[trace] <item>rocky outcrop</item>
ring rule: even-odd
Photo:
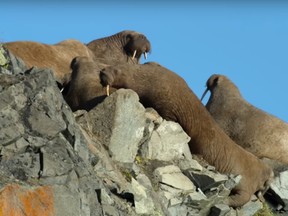
[[[145,109],[139,101],[138,95],[134,91],[121,89],[117,91],[89,112],[83,111],[72,112],[64,100],[58,88],[52,72],[48,69],[26,68],[20,60],[1,48],[0,57],[0,156],[0,215],[125,215],[252,215],[262,208],[262,204],[256,197],[236,212],[223,203],[229,194],[234,185],[238,183],[240,176],[229,176],[218,173],[210,166],[194,160],[189,150],[188,143],[190,139],[177,123],[164,120],[151,108]],[[287,190],[287,176],[284,171],[272,188],[276,194],[280,194],[278,199],[283,201],[281,209],[285,209],[287,204],[287,193],[281,189]],[[276,190],[280,189],[281,194]]]

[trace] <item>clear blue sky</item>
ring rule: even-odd
[[[125,0],[121,1],[103,1],[99,3],[85,0],[79,1],[62,1],[58,4],[56,0],[50,1],[11,1],[7,3],[1,1],[0,6],[1,16],[0,41],[5,42],[19,40],[29,40],[52,44],[67,39],[77,39],[85,43],[95,39],[111,35],[123,30],[134,30],[144,33],[152,43],[152,52],[148,57],[148,61],[155,61],[177,73],[185,79],[196,95],[200,98],[203,92],[206,81],[213,73],[225,74],[239,87],[242,94],[250,103],[288,122],[288,99],[287,95],[288,75],[288,4],[283,1],[248,1],[232,3],[228,1],[216,1],[219,3],[210,3],[213,1],[204,1],[207,3],[187,3],[190,1],[154,1],[150,0],[136,1]],[[203,103],[207,102],[208,94]]]

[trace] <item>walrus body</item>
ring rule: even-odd
[[[127,62],[134,63],[139,63],[141,55],[150,52],[151,46],[149,41],[143,34],[133,31],[126,30],[104,38],[94,40],[87,44],[87,46],[79,41],[75,40],[66,40],[54,45],[50,45],[36,42],[26,41],[7,42],[3,45],[16,56],[22,59],[28,67],[36,66],[40,68],[51,68],[54,72],[57,81],[62,85],[64,85],[69,82],[71,73],[70,65],[73,59],[78,56],[84,56],[92,59],[96,59],[97,61],[105,64],[114,65]]]
[[[142,103],[146,106],[151,106],[165,119],[174,121],[179,123],[191,138],[189,145],[191,152],[202,156],[210,164],[215,166],[217,170],[223,173],[241,174],[242,178],[239,184],[233,189],[233,193],[229,196],[228,205],[235,207],[241,206],[250,200],[252,194],[258,191],[265,191],[273,177],[273,171],[252,154],[246,151],[231,140],[217,124],[183,79],[171,71],[155,63],[150,63],[142,65],[130,65],[132,66],[123,65],[116,67],[109,67],[104,69],[100,74],[101,82],[104,86],[109,85],[115,88],[128,88],[134,90],[139,96]]]
[[[207,89],[211,91],[211,95],[206,105],[207,109],[220,126],[235,142],[250,152],[261,158],[267,158],[279,161],[288,165],[288,124],[277,118],[255,107],[249,103],[242,97],[238,88],[225,76],[215,74],[210,77],[207,82]]]
[[[11,52],[16,56],[21,58],[25,63],[29,67],[36,66],[39,68],[51,68],[53,71],[57,81],[61,84],[66,83],[69,76],[71,72],[70,66],[72,59],[79,55],[84,56],[93,57],[92,52],[84,44],[79,41],[75,40],[66,40],[61,42],[54,45],[50,45],[36,42],[28,41],[20,41],[5,43],[4,46]]]

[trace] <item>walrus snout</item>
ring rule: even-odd
[[[105,87],[109,85],[111,86],[114,80],[114,77],[110,70],[104,69],[100,71],[100,82],[103,87]]]

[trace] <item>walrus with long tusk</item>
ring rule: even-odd
[[[103,101],[106,96],[115,91],[113,88],[109,89],[105,88],[101,85],[99,76],[101,69],[108,66],[106,65],[95,61],[88,57],[84,56],[80,56],[73,59],[71,66],[72,71],[71,80],[68,86],[64,88],[67,89],[67,93],[63,94],[64,98],[69,106],[74,111],[81,109],[87,110],[88,111],[94,107],[99,103]]]
[[[231,173],[242,176],[240,183],[234,188],[227,202],[230,206],[235,207],[241,206],[250,200],[252,194],[256,193],[260,194],[265,192],[273,178],[273,171],[255,156],[233,142],[217,124],[183,79],[173,72],[155,63],[149,63],[141,65],[123,65],[107,67],[100,72],[100,77],[103,87],[108,85],[114,88],[126,88],[134,90],[139,96],[141,102],[147,107],[152,107],[165,119],[174,121],[179,123],[185,131],[191,138],[189,145],[190,149],[193,154],[201,155],[207,162],[216,167],[217,170],[223,173]]]
[[[207,88],[202,97],[203,98],[208,90],[212,93],[206,105],[207,109],[222,129],[238,144],[247,150],[260,158],[267,158],[279,161],[288,165],[288,124],[285,122],[253,106],[244,99],[236,85],[232,82],[224,75],[214,74],[207,80]]]
[[[126,62],[131,63],[139,63],[141,55],[143,54],[145,59],[147,59],[147,55],[151,50],[151,45],[149,41],[146,36],[138,32],[126,30],[113,35],[112,36],[94,40],[87,44],[87,47],[95,54],[95,59],[102,63],[109,65],[114,65]]]
[[[125,63],[123,62],[135,63],[139,63],[142,53],[146,58],[151,49],[150,41],[143,34],[133,31],[126,30],[104,38],[93,40],[86,45],[77,40],[66,40],[56,44],[50,45],[42,43],[27,41],[17,41],[4,43],[4,46],[16,56],[22,59],[28,67],[36,66],[40,68],[51,68],[53,71],[57,81],[63,86],[69,82],[71,73],[72,72],[70,66],[72,59],[78,56],[85,56],[103,63],[111,65]]]

